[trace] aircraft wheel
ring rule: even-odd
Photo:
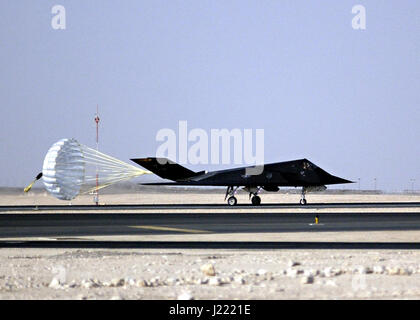
[[[251,200],[253,205],[260,205],[261,201],[261,198],[258,196],[253,196]]]
[[[301,199],[300,202],[301,205],[306,205],[307,203],[306,199]]]
[[[237,199],[233,196],[232,196],[228,198],[227,202],[229,206],[235,206],[237,203]]]

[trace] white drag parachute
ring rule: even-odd
[[[71,200],[81,193],[86,193],[103,188],[117,182],[133,178],[150,172],[138,168],[124,162],[83,145],[74,139],[63,139],[53,144],[46,154],[43,165],[42,176],[45,187],[48,192],[55,197],[62,200]]]

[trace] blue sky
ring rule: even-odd
[[[379,188],[389,191],[408,189],[413,177],[420,186],[420,46],[420,3],[416,1],[176,1],[36,1],[0,1],[0,123],[1,169],[0,186],[24,186],[40,171],[45,154],[51,144],[63,137],[72,137],[89,146],[95,146],[95,127],[93,119],[98,103],[101,117],[100,150],[125,161],[134,157],[153,156],[160,144],[154,137],[161,128],[177,129],[178,121],[187,119],[189,128],[259,129],[265,129],[265,158],[267,162],[285,161],[305,157],[331,173],[353,180],[361,179],[361,188],[372,188],[375,176]],[[51,8],[58,3],[66,8],[66,30],[54,30],[51,26]],[[353,30],[351,7],[360,3],[366,7],[366,30]],[[221,169],[229,166],[196,165],[190,169]]]

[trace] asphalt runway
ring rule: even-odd
[[[420,242],[388,242],[384,243],[362,242],[276,242],[257,241],[259,237],[265,233],[300,232],[353,231],[420,230],[420,212],[366,213],[319,213],[319,223],[315,224],[315,213],[234,213],[219,213],[215,210],[205,214],[197,213],[163,213],[120,214],[112,213],[68,213],[46,214],[40,213],[8,214],[4,213],[0,214],[0,247],[90,248],[180,248],[275,249],[319,249],[334,248],[363,249],[420,249]],[[95,236],[163,235],[170,234],[223,234],[250,233],[255,234],[255,241],[238,242],[233,241],[93,241]],[[42,238],[47,240],[37,240],[32,238]]]
[[[192,209],[228,209],[234,211],[237,209],[298,209],[317,209],[340,208],[416,208],[420,208],[420,202],[366,202],[362,203],[309,203],[305,205],[301,205],[298,203],[272,203],[262,204],[258,206],[254,206],[251,204],[242,204],[234,206],[230,206],[224,203],[216,204],[134,204],[112,205],[42,205],[36,206],[32,205],[14,206],[0,206],[0,212],[21,211],[49,211],[53,210],[60,211],[66,211],[81,210],[86,211],[105,210],[109,211],[118,210],[154,210],[158,209],[162,210],[169,209],[183,209],[187,210]]]
[[[420,243],[402,242],[389,242],[385,243],[365,242],[276,242],[268,241],[264,242],[252,241],[241,242],[235,241],[214,241],[210,242],[204,241],[189,242],[177,241],[152,241],[148,242],[140,241],[81,241],[73,240],[51,241],[36,241],[31,240],[27,241],[0,241],[0,248],[41,248],[64,249],[236,249],[259,250],[275,250],[298,249],[342,249],[340,250],[351,249],[390,250],[420,250]]]

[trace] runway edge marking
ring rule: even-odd
[[[134,228],[150,230],[167,231],[172,231],[186,233],[210,233],[210,231],[205,230],[189,229],[177,228],[161,226],[129,226],[130,228]]]

